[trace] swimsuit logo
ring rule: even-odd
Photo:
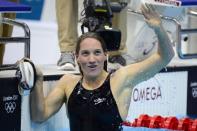
[[[101,103],[107,99],[105,98],[99,98],[94,100],[94,104],[96,105],[100,103]]]
[[[14,102],[6,102],[5,105],[5,109],[7,113],[13,113],[16,108],[16,103]]]

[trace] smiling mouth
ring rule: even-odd
[[[96,65],[89,65],[88,67],[92,69],[94,69],[98,66]]]

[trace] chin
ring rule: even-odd
[[[99,76],[100,73],[95,73],[97,72],[93,73],[90,73],[89,76],[91,77],[95,77]]]
[[[96,77],[100,75],[101,71],[99,70],[100,71],[96,70],[98,71],[93,71],[88,74],[90,77]]]

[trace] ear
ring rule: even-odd
[[[78,60],[79,56],[78,54],[75,54],[75,57],[78,64],[79,58]]]
[[[106,61],[108,57],[108,56],[107,52],[104,52],[105,58]]]

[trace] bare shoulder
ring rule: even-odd
[[[68,82],[75,81],[79,80],[81,77],[81,75],[69,74],[64,74],[60,79],[60,81]]]
[[[63,89],[67,95],[71,95],[70,94],[74,88],[81,78],[81,75],[68,74],[64,74],[66,75],[63,75],[60,79],[57,84],[57,87]]]
[[[126,78],[127,78],[128,70],[124,67],[122,67],[120,68],[113,73],[111,75],[111,80],[113,84],[115,82],[117,86],[117,83],[124,83]]]
[[[132,90],[134,80],[133,75],[130,75],[133,73],[128,73],[131,71],[129,71],[127,66],[123,67],[122,67],[117,70],[112,74],[111,75],[110,83],[112,91],[115,93],[113,94],[119,94],[127,89]]]

